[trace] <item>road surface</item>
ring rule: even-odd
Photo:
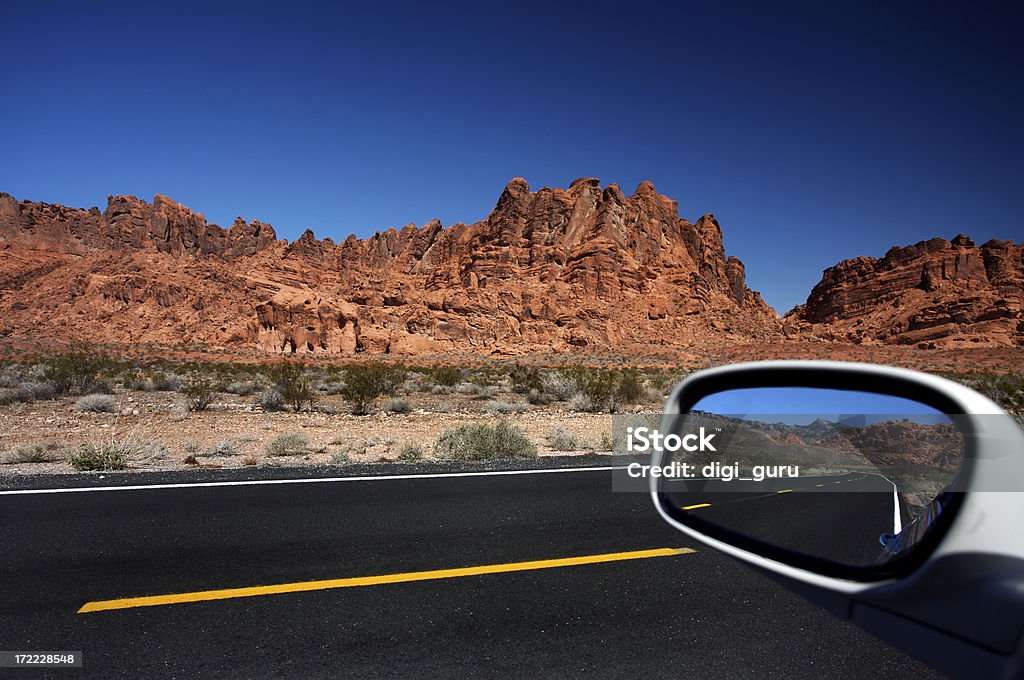
[[[0,494],[0,650],[82,650],[83,669],[0,670],[0,677],[196,678],[467,677],[593,678],[730,677],[926,677],[932,672],[892,648],[806,602],[733,560],[693,543],[661,521],[643,494],[612,493],[610,471],[591,471],[215,486],[62,493]]]

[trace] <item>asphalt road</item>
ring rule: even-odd
[[[0,650],[82,650],[83,669],[0,670],[0,677],[196,678],[463,677],[651,678],[672,677],[926,677],[932,671],[726,557],[690,541],[660,521],[644,494],[612,493],[609,471],[201,487],[0,496]],[[77,613],[86,604],[126,598],[496,565],[657,549],[690,547],[694,552],[574,565],[412,581],[322,589]]]
[[[876,563],[882,554],[879,536],[883,533],[897,533],[909,518],[894,492],[894,484],[878,474],[847,473],[828,476],[809,476],[792,479],[770,480],[762,483],[737,481],[713,483],[700,492],[674,493],[670,495],[675,503],[699,517],[739,533],[798,552],[847,564],[867,566]]]

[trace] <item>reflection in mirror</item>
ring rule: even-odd
[[[687,519],[710,524],[790,551],[851,566],[872,566],[909,553],[922,539],[949,500],[949,488],[960,469],[964,447],[963,435],[950,417],[924,404],[894,396],[843,390],[786,387],[741,389],[712,394],[696,404],[689,414],[678,416],[671,430],[680,436],[698,434],[689,443],[700,444],[701,432],[709,446],[665,447],[668,465],[675,464],[680,473],[662,479],[661,488],[672,505],[686,512]]]

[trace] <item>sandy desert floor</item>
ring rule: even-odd
[[[408,413],[387,413],[378,408],[368,416],[349,415],[346,403],[337,395],[319,398],[315,411],[294,413],[289,411],[266,412],[255,405],[253,398],[220,393],[206,411],[190,412],[185,409],[186,398],[174,392],[116,391],[112,396],[117,405],[113,413],[85,413],[75,408],[76,396],[0,407],[0,455],[11,461],[15,452],[26,447],[43,447],[48,462],[1,464],[0,475],[75,472],[66,456],[85,443],[131,440],[136,451],[129,464],[132,470],[175,470],[200,467],[285,466],[399,461],[403,448],[419,447],[425,460],[435,458],[434,443],[444,430],[471,423],[495,424],[503,419],[520,428],[538,448],[538,455],[609,452],[612,432],[612,415],[572,412],[562,402],[542,406],[528,405],[523,413],[494,414],[487,411],[488,401],[455,392],[448,394],[414,394],[407,397],[413,409]],[[309,442],[306,451],[297,455],[269,455],[266,448],[276,437],[293,434],[303,435]],[[559,428],[572,434],[577,443],[569,450],[551,448],[548,437]],[[627,408],[629,412],[659,412],[660,400]],[[493,400],[524,405],[520,395],[498,393]]]

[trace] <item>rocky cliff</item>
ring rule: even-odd
[[[978,247],[968,236],[959,235],[950,241],[937,238],[904,247],[894,247],[881,259],[862,257],[846,260],[826,270],[805,304],[792,309],[785,317],[784,330],[788,337],[814,336],[841,341],[913,345],[946,348],[983,345],[1024,346],[1024,245],[994,239]]]
[[[532,191],[524,179],[510,180],[490,215],[481,222],[444,227],[437,221],[379,232],[368,238],[318,239],[309,230],[291,244],[277,239],[271,225],[239,218],[226,230],[163,195],[149,203],[130,196],[111,196],[104,211],[24,201],[0,193],[0,334],[9,337],[75,338],[111,344],[152,343],[166,345],[185,343],[250,348],[273,353],[379,353],[422,354],[465,351],[489,354],[568,350],[575,346],[619,348],[633,343],[690,346],[730,342],[770,342],[781,338],[778,316],[746,284],[743,264],[723,251],[721,226],[710,213],[692,223],[679,217],[678,205],[644,181],[629,197],[614,183],[602,188],[597,178],[578,179],[568,189],[548,188]]]

